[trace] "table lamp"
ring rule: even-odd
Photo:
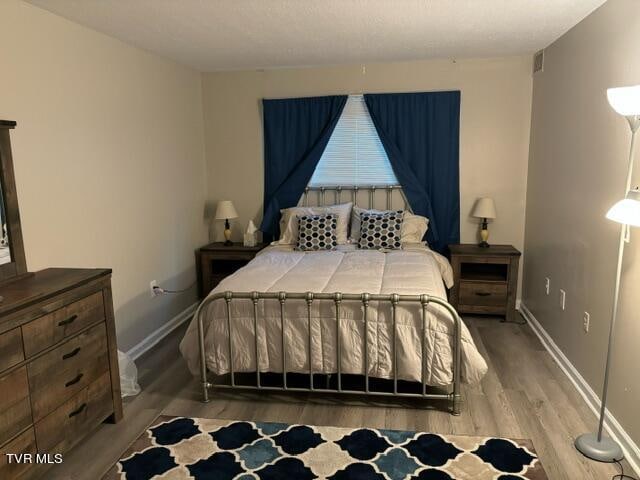
[[[640,189],[631,190],[635,136],[640,126],[640,85],[630,87],[612,88],[607,90],[607,95],[610,106],[618,113],[626,118],[631,130],[631,138],[628,161],[625,197],[610,208],[605,217],[620,224],[620,229],[613,304],[609,328],[608,344],[604,376],[599,423],[597,433],[586,433],[576,438],[575,443],[575,448],[587,457],[597,461],[606,462],[620,461],[623,457],[622,447],[614,440],[603,435],[611,360],[614,343],[615,326],[617,318],[618,304],[625,243],[630,240],[630,226],[640,226]]]
[[[231,241],[231,229],[229,219],[233,219],[238,218],[237,212],[231,200],[225,200],[218,202],[215,217],[216,220],[225,220],[225,226],[224,235],[225,239],[224,246],[232,246],[233,244]]]
[[[488,219],[496,219],[496,211],[495,204],[492,198],[486,197],[478,198],[475,204],[471,214],[474,217],[482,219],[480,232],[481,242],[477,245],[480,247],[487,248],[490,246],[487,241],[489,237],[488,226]]]

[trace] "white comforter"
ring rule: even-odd
[[[243,268],[225,279],[212,291],[313,292],[427,294],[446,298],[443,282],[451,283],[451,271],[447,260],[425,247],[386,253],[370,250],[314,252],[299,252],[288,249],[270,247]],[[441,306],[428,305],[426,343],[426,383],[435,387],[452,384],[453,346],[453,321]],[[420,304],[399,304],[397,313],[398,378],[406,380],[421,381]],[[335,308],[332,301],[315,301],[312,310],[312,366],[315,373],[337,373]],[[369,313],[369,374],[374,377],[393,378],[391,308],[387,302],[379,306],[373,301]],[[266,300],[259,303],[258,339],[260,372],[282,372],[280,306],[277,300]],[[343,302],[341,308],[342,373],[364,374],[364,326],[361,302]],[[230,370],[225,300],[218,300],[206,307],[204,324],[207,368],[216,374],[226,374]],[[286,323],[285,327],[287,371],[308,373],[308,327],[305,301],[287,300],[285,309]],[[234,372],[256,371],[253,319],[253,307],[250,300],[234,300],[231,305]],[[475,346],[467,328],[462,324],[462,380],[471,383],[478,382],[486,372],[487,365]],[[180,349],[194,375],[198,375],[199,361],[197,323],[193,319],[180,345]]]

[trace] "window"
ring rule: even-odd
[[[333,133],[310,181],[310,186],[331,185],[386,185],[398,183],[386,153],[371,118],[362,95],[350,95]]]

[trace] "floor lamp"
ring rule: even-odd
[[[618,305],[624,248],[629,239],[630,226],[640,226],[640,189],[630,190],[631,186],[636,132],[640,126],[640,85],[630,87],[612,88],[607,91],[608,100],[612,108],[618,113],[626,117],[631,129],[631,138],[625,194],[625,199],[618,202],[607,212],[606,217],[621,224],[617,261],[616,278],[614,292],[614,300],[610,323],[608,345],[598,430],[597,433],[587,433],[580,436],[575,440],[575,447],[584,455],[594,460],[605,462],[610,462],[623,459],[623,453],[619,444],[614,440],[603,435],[610,367]]]

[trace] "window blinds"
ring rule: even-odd
[[[371,119],[362,95],[350,95],[339,120],[311,179],[309,186],[334,185],[386,185],[398,183],[386,153]]]

